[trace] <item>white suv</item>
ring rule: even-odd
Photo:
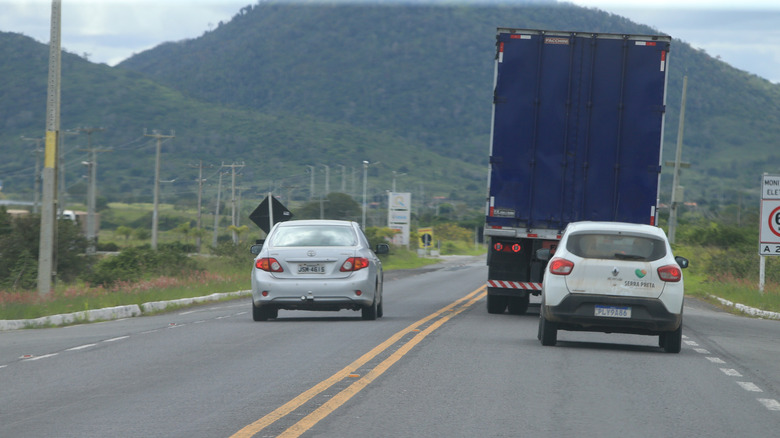
[[[542,345],[551,346],[557,344],[557,330],[628,333],[659,336],[659,346],[669,353],[679,353],[681,346],[684,291],[682,269],[688,267],[688,259],[674,256],[663,230],[655,226],[614,222],[576,222],[568,225],[554,254],[549,250],[539,250],[536,257],[548,261],[543,280],[538,337]]]

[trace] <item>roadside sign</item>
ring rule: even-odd
[[[424,248],[428,248],[432,246],[433,238],[433,227],[427,228],[418,228],[418,232],[420,236],[420,247]]]
[[[759,251],[759,255],[780,255],[780,176],[768,175],[762,175],[762,195],[760,220]]]
[[[393,244],[398,245],[405,245],[408,249],[409,241],[409,233],[411,213],[411,193],[406,193],[388,192],[388,228],[396,230],[400,232],[393,237]]]
[[[283,204],[270,194],[269,194],[248,217],[251,220],[267,234],[275,223],[289,220],[294,216]],[[273,202],[268,202],[270,198]],[[269,218],[273,217],[272,222]]]

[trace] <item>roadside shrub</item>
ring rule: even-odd
[[[715,222],[706,223],[708,224],[681,227],[676,236],[679,242],[691,245],[712,246],[726,249],[731,248],[744,248],[758,244],[757,239],[757,231],[753,228],[740,227],[720,224]]]
[[[185,255],[192,252],[196,252],[197,248],[194,244],[179,242],[166,242],[158,245],[158,248],[174,252],[178,252]]]
[[[375,249],[377,244],[384,243],[390,243],[392,236],[396,234],[396,231],[386,227],[367,227],[365,231],[364,231],[372,250]]]
[[[251,244],[244,244],[234,245],[232,240],[223,240],[218,242],[216,247],[211,247],[211,253],[216,256],[227,258],[235,262],[240,263],[246,262],[251,264],[253,256],[250,252],[250,248]]]
[[[473,235],[473,231],[459,226],[453,223],[443,223],[434,226],[434,239],[442,241],[455,241],[470,242],[474,240]]]
[[[134,228],[133,233],[134,237],[138,240],[148,240],[151,236],[151,231],[147,228],[138,227],[140,228]]]
[[[103,243],[98,242],[96,250],[100,251],[113,252],[118,251],[119,248],[117,244],[113,242],[109,242]]]
[[[739,251],[735,251],[718,251],[710,256],[707,271],[713,273],[719,277],[750,278],[758,278],[759,256],[755,250],[750,253]]]
[[[158,276],[178,276],[198,269],[196,262],[188,258],[186,253],[170,246],[161,245],[156,252],[148,247],[138,247],[122,250],[119,254],[103,257],[96,263],[91,271],[83,276],[83,280],[91,284],[108,286],[120,281],[137,281],[145,277]]]
[[[40,226],[40,215],[30,215],[14,218],[7,214],[5,209],[0,209],[0,288],[23,289],[36,287],[39,252]],[[83,255],[86,249],[86,240],[75,223],[67,220],[60,220],[57,227],[56,268],[58,280],[69,281],[77,277],[87,267],[87,260]]]

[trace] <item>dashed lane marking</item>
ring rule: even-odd
[[[738,371],[734,369],[720,368],[721,371],[725,374],[729,376],[736,377],[742,377],[742,374],[738,372]]]
[[[751,382],[747,382],[737,381],[737,384],[747,391],[752,392],[763,392],[763,390],[753,383]]]
[[[780,402],[774,399],[762,398],[756,399],[767,409],[771,411],[780,411]],[[751,392],[764,392],[761,388],[752,382],[736,381],[737,384],[746,391]],[[732,377],[743,377],[741,373],[738,370],[730,368],[720,368],[720,371],[726,375]],[[719,364],[724,364],[727,363],[718,357],[710,356],[705,356],[709,362]],[[699,348],[694,348],[694,351],[706,355],[711,353],[705,349]],[[691,345],[699,345],[692,341],[685,341],[686,344]]]
[[[58,355],[60,353],[49,353],[51,354],[47,354],[40,356],[35,356],[28,358],[26,358],[22,361],[35,361],[47,358],[53,357]]]
[[[91,344],[87,344],[75,347],[70,348],[65,351],[76,351],[92,347],[96,345],[98,345],[93,343]]]

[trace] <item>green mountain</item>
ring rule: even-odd
[[[317,193],[323,191],[325,166],[330,166],[330,189],[360,196],[363,159],[376,164],[369,167],[369,196],[379,196],[390,188],[395,174],[399,191],[412,191],[416,200],[443,197],[480,209],[485,193],[496,27],[535,28],[595,32],[658,34],[656,30],[609,13],[567,5],[453,5],[276,3],[264,2],[243,8],[231,20],[195,39],[167,43],[132,57],[114,68],[95,64],[68,53],[63,56],[62,85],[62,129],[99,125],[106,130],[92,135],[92,144],[112,151],[99,154],[100,194],[111,200],[151,200],[155,150],[152,138],[143,136],[144,129],[175,130],[176,138],[163,144],[161,180],[176,180],[163,190],[163,200],[195,198],[197,191],[197,165],[200,160],[211,165],[242,163],[240,181],[245,198],[261,198],[270,188],[294,199],[308,199],[311,179],[306,166],[315,166]],[[683,75],[688,78],[683,160],[692,163],[681,175],[687,199],[703,203],[735,200],[741,195],[756,197],[761,172],[777,173],[780,161],[774,141],[780,134],[780,87],[730,66],[676,39],[671,48],[664,159],[674,158]],[[20,138],[43,135],[48,47],[16,34],[0,33],[1,76],[0,91],[0,176],[7,192],[29,193],[33,186],[34,143]],[[74,198],[84,191],[80,166],[87,136],[66,136],[67,185]],[[662,200],[669,198],[672,171],[664,169]],[[211,168],[206,196],[215,197],[216,171]]]

